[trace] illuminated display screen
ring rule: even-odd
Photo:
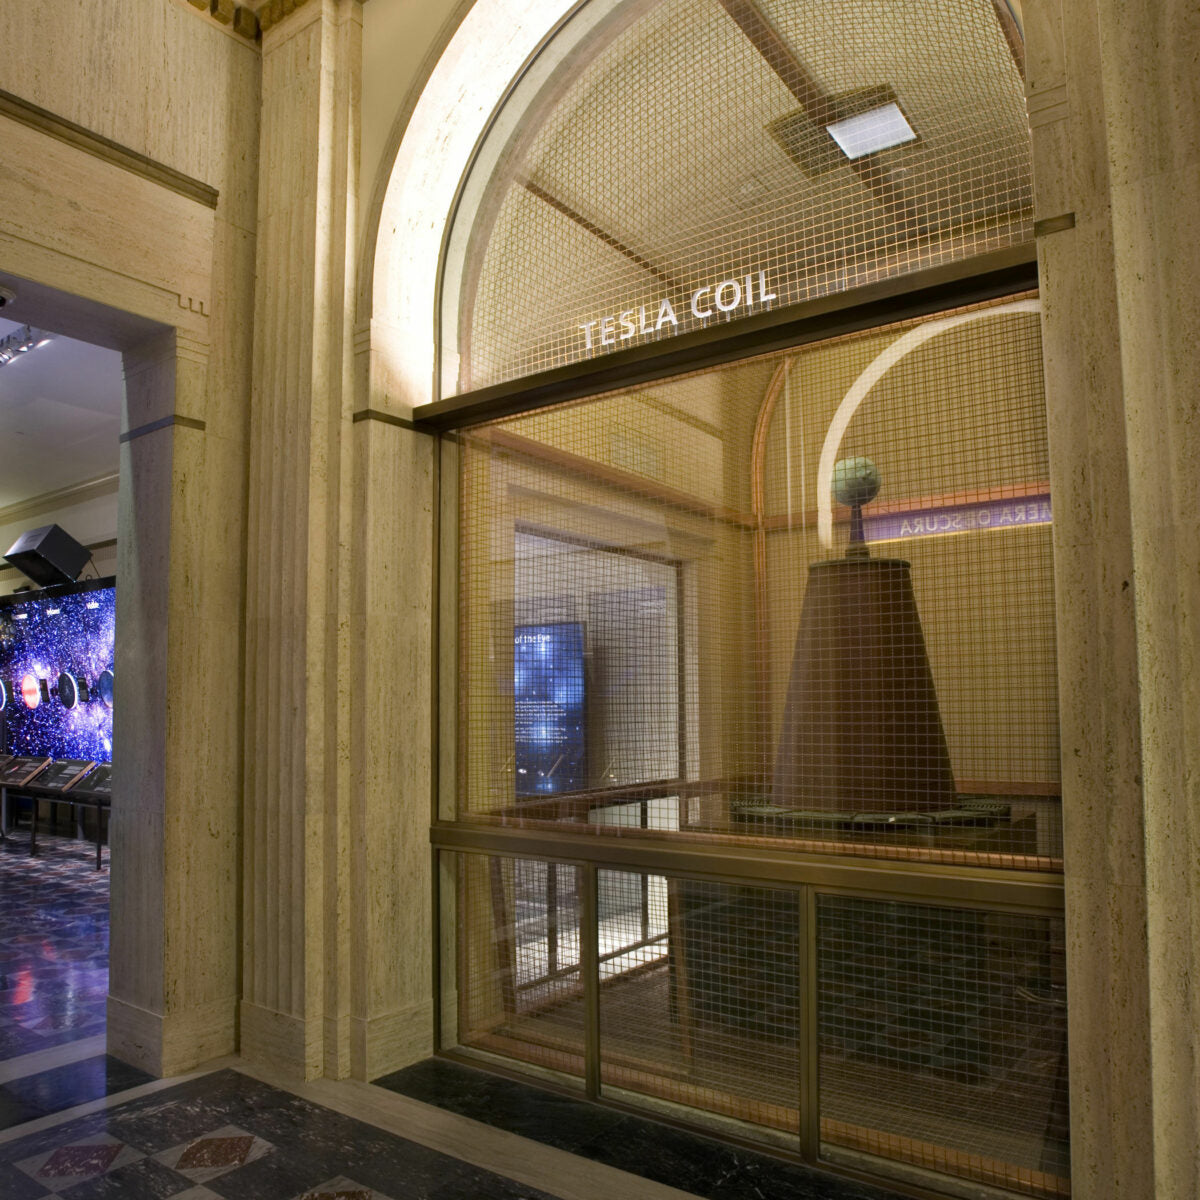
[[[517,626],[514,632],[514,672],[516,795],[535,796],[580,790],[586,786],[586,733],[585,708],[584,634],[582,622]]]
[[[115,590],[107,580],[100,586],[91,585],[83,589],[51,589],[10,598],[0,608],[0,695],[4,753],[26,756],[112,761],[112,673],[115,624]]]

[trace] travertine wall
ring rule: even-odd
[[[305,1075],[345,1075],[349,1069],[350,875],[349,729],[356,697],[347,670],[351,508],[351,445],[350,305],[361,17],[358,3],[324,0],[304,6],[266,31],[264,45],[255,344],[253,382],[247,598],[247,740],[243,1053]]]
[[[1055,536],[1069,956],[1073,1195],[1186,1199],[1200,1190],[1196,1051],[1198,863],[1194,755],[1195,622],[1199,612],[1194,484],[1197,366],[1191,350],[1200,328],[1196,297],[1199,120],[1194,70],[1200,27],[1193,5],[1065,2],[1028,6],[1029,104],[1034,143],[1038,218],[1070,217],[1039,240]]]
[[[147,429],[123,447],[118,674],[126,681],[117,724],[119,805],[114,812],[111,1043],[115,1053],[166,1073],[234,1048],[239,996],[246,996],[242,1049],[304,1073],[376,1075],[430,1049],[430,851],[435,472],[431,439],[404,426],[410,407],[432,398],[432,277],[446,217],[421,208],[421,194],[451,195],[467,153],[514,68],[565,5],[545,1],[542,28],[531,33],[503,0],[368,1],[373,40],[360,81],[359,6],[351,0],[309,0],[270,26],[260,47],[176,0],[0,0],[10,44],[37,49],[0,62],[0,88],[217,189],[215,209],[6,116],[0,269],[80,298],[126,359],[128,431]],[[1040,257],[1051,452],[1067,856],[1075,1195],[1191,1198],[1197,1190],[1196,923],[1195,625],[1200,616],[1194,492],[1198,242],[1192,228],[1200,187],[1194,5],[1065,0],[1026,9],[1029,91],[1039,219],[1074,218],[1042,229]],[[465,11],[509,33],[437,56]],[[415,103],[431,68],[441,120]],[[261,53],[269,63],[259,140]],[[240,844],[245,747],[247,841]]]
[[[19,117],[5,116],[5,205],[0,217],[0,268],[35,285],[22,290],[22,302],[43,303],[65,332],[123,351],[127,392],[121,460],[116,743],[109,1035],[112,1052],[159,1072],[174,1072],[237,1046],[241,755],[241,619],[251,292],[253,284],[259,55],[256,45],[172,0],[114,0],[99,6],[78,0],[7,0],[0,8],[12,45],[27,48],[0,63],[0,88],[201,186],[180,188],[129,170],[94,139],[70,143]]]

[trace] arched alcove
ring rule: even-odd
[[[870,0],[840,6],[759,4],[750,0],[542,0],[519,8],[481,0],[467,11],[418,95],[401,110],[368,223],[360,313],[377,324],[373,340],[406,404],[416,404],[692,330],[1031,241],[1032,205],[1019,12],[1006,1],[963,0],[884,10]],[[898,108],[909,130],[879,129],[880,152],[845,151],[833,137],[855,137],[854,121],[894,116]],[[443,362],[426,358],[430,315]]]
[[[1030,241],[1032,197],[1021,62],[994,5],[969,0],[907,5],[778,3],[771,0],[643,0],[582,4],[531,61],[495,115],[464,182],[446,239],[440,301],[441,395],[470,391],[819,298]]]
[[[1052,884],[1034,905],[1017,899],[1021,873],[1061,870],[1049,512],[1037,320],[1023,310],[987,321],[965,313],[1031,287],[971,291],[972,276],[1031,259],[1032,205],[1020,38],[1008,10],[977,0],[897,6],[733,0],[597,0],[511,24],[484,55],[478,41],[499,8],[475,5],[414,106],[380,210],[372,296],[373,406],[400,408],[455,397],[461,419],[415,413],[457,434],[439,445],[442,552],[438,859],[441,873],[440,1047],[537,1068],[567,1087],[766,1142],[795,1156],[935,1187],[988,1185],[1066,1195],[1064,1019],[1057,1004],[1062,976],[1061,897]],[[837,436],[845,454],[878,457],[885,476],[865,557],[916,580],[905,651],[923,658],[884,699],[925,678],[925,707],[957,706],[922,744],[900,720],[882,757],[911,781],[891,795],[817,796],[791,789],[783,763],[802,648],[806,582],[831,552],[818,538],[823,443],[843,399],[888,347],[910,337],[927,343],[889,364]],[[571,392],[488,421],[471,394],[585,377],[607,357],[638,352],[648,369],[625,387]],[[670,343],[716,345],[742,323],[794,331],[761,356],[728,352],[717,369],[655,368]],[[999,1088],[1012,1062],[1039,1062],[982,1129],[972,1087]],[[1036,637],[1010,623],[1025,587],[1036,591]],[[829,761],[849,762],[860,749],[831,719]],[[866,696],[872,684],[847,671],[828,692]],[[898,621],[886,603],[873,617],[884,644]],[[918,1026],[939,1045],[909,1052],[900,1043]],[[850,134],[883,125],[882,142],[862,150]],[[851,313],[838,329],[803,321],[834,310]],[[562,656],[562,676],[544,676],[537,655]],[[845,550],[850,514],[840,511],[833,552]],[[916,332],[954,310],[944,338]],[[901,678],[884,645],[871,669]]]

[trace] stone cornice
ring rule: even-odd
[[[308,0],[260,0],[257,10],[258,21],[261,29],[265,32],[291,13],[305,4]]]
[[[190,6],[249,41],[253,42],[258,39],[260,30],[258,14],[251,5],[237,3],[233,0],[186,0]]]
[[[112,473],[27,498],[0,508],[0,526],[24,520],[49,511],[87,502],[102,496],[114,493],[118,490],[118,473]]]

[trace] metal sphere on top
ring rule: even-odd
[[[871,459],[863,456],[841,459],[834,465],[832,480],[833,497],[838,503],[850,507],[860,507],[874,499],[880,490],[881,482],[879,471]]]

